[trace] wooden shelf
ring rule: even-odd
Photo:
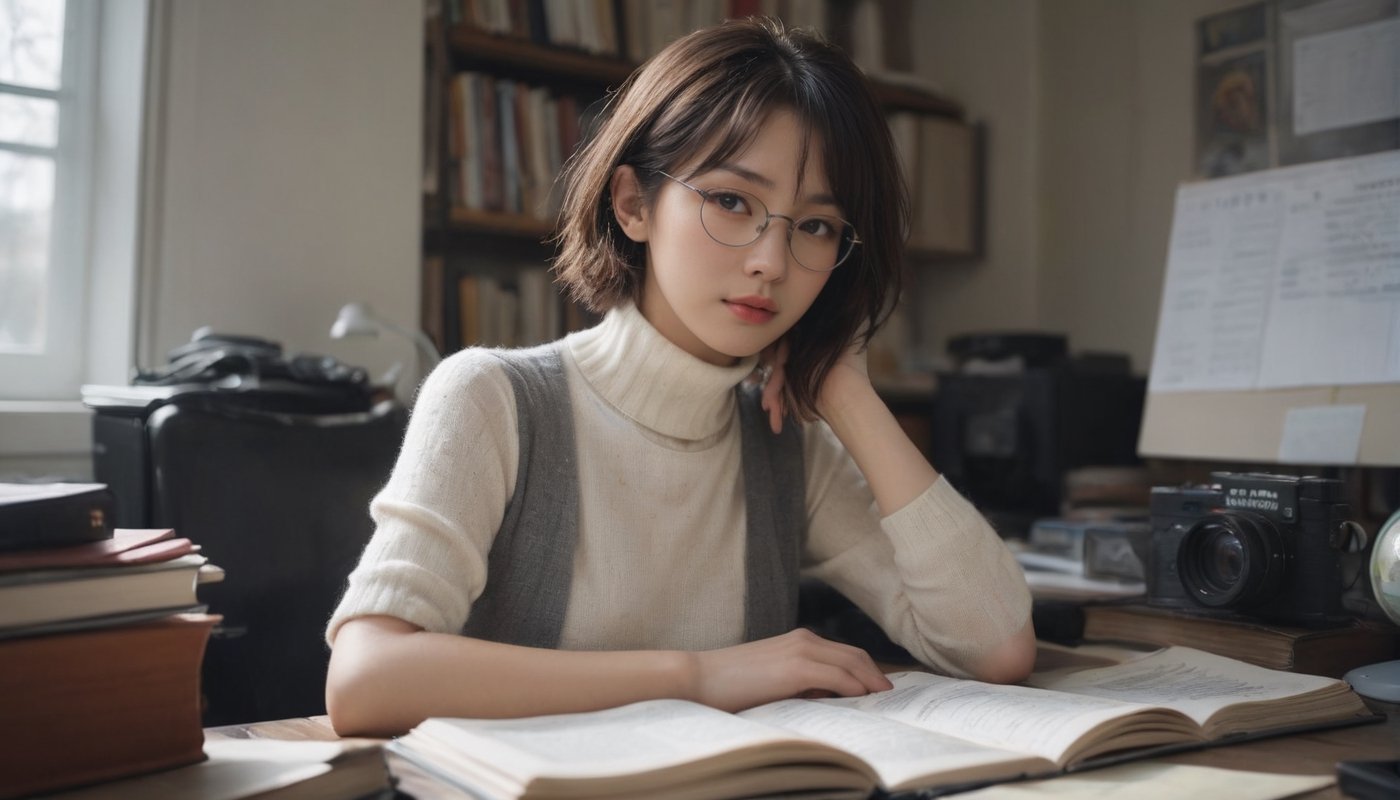
[[[511,36],[488,33],[467,25],[459,24],[449,30],[449,44],[456,53],[471,60],[522,68],[536,72],[568,76],[572,79],[607,84],[613,86],[621,84],[636,68],[637,64],[623,58],[604,56],[553,46],[540,45],[529,40]],[[883,81],[873,76],[871,80],[878,100],[887,107],[959,118],[963,117],[964,111],[960,104],[936,94]]]
[[[554,225],[547,221],[521,214],[474,210],[458,207],[450,209],[448,221],[450,228],[455,231],[502,235],[523,238],[543,239],[554,234]]]
[[[877,77],[871,80],[877,100],[888,109],[907,110],[961,119],[964,115],[964,109],[960,104],[941,96],[898,85],[882,82]]]
[[[544,46],[525,39],[487,33],[465,25],[456,25],[449,30],[449,43],[454,52],[470,60],[521,68],[540,73],[547,73],[612,85],[621,84],[632,72],[637,65],[620,58],[603,56],[552,46]]]

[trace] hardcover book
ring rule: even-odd
[[[1084,638],[1091,640],[1134,642],[1161,646],[1178,645],[1192,647],[1268,668],[1339,677],[1355,667],[1389,660],[1400,656],[1400,632],[1393,625],[1360,621],[1328,628],[1303,628],[1274,625],[1243,618],[1208,617],[1133,604],[1129,605],[1090,605],[1084,607]]]
[[[141,611],[184,608],[197,604],[196,584],[221,579],[223,570],[207,565],[207,558],[194,552],[170,560],[118,566],[61,568],[0,573],[0,628],[5,635],[16,629],[45,624]]]
[[[200,667],[211,628],[220,617],[202,614],[182,614],[147,623],[60,634],[12,639],[0,642],[0,699],[7,739],[0,751],[0,799],[123,777],[196,762],[204,759],[200,701]]]
[[[99,541],[112,537],[114,495],[106,485],[70,483],[28,484],[0,483],[0,550],[36,547],[50,547]]]

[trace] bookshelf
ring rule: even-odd
[[[654,6],[629,0],[592,3],[508,3],[489,0],[430,0],[426,17],[422,327],[445,354],[470,345],[526,345],[550,339],[593,321],[556,292],[544,272],[554,251],[550,243],[558,199],[553,180],[606,94],[622,84],[644,57],[691,28],[723,19],[739,0],[694,0],[673,4],[684,13],[661,27]],[[901,146],[911,187],[938,185],[938,200],[914,199],[914,232],[906,255],[911,265],[972,257],[980,250],[980,134],[958,103],[907,79],[872,77],[878,99],[905,131]],[[936,167],[920,168],[917,153],[928,142],[944,148],[950,140],[964,149]],[[851,0],[809,0],[805,7],[820,9],[836,25]],[[565,24],[542,17],[566,7],[572,9]],[[935,209],[940,218],[934,227],[925,218]],[[943,134],[937,141],[925,129],[931,125]],[[546,297],[526,296],[526,292],[548,291]],[[921,235],[937,227],[938,237]]]

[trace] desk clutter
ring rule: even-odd
[[[169,530],[114,529],[110,523],[111,496],[101,484],[0,484],[0,715],[8,739],[0,752],[0,798],[11,798],[145,773],[204,760],[199,673],[206,645],[219,616],[207,614],[196,593],[199,585],[221,581],[224,572],[199,553],[199,546]]]
[[[1382,618],[1367,601],[1383,571],[1366,574],[1370,538],[1348,504],[1341,479],[1219,470],[1206,483],[1151,487],[1140,514],[1103,517],[1081,514],[1035,520],[1027,540],[1011,542],[1036,599],[1035,620],[1037,635],[1058,642],[1125,642],[1156,646],[1185,645],[1268,668],[1339,677],[1354,669],[1389,661],[1400,655],[1400,620]]]

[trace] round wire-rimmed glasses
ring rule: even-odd
[[[850,223],[838,217],[826,215],[810,215],[795,219],[789,216],[772,213],[758,197],[746,191],[728,188],[702,189],[662,171],[656,172],[701,196],[700,221],[703,229],[717,243],[731,247],[743,247],[753,244],[762,236],[775,217],[787,221],[786,239],[789,251],[798,265],[813,272],[830,272],[846,260],[861,241]]]

